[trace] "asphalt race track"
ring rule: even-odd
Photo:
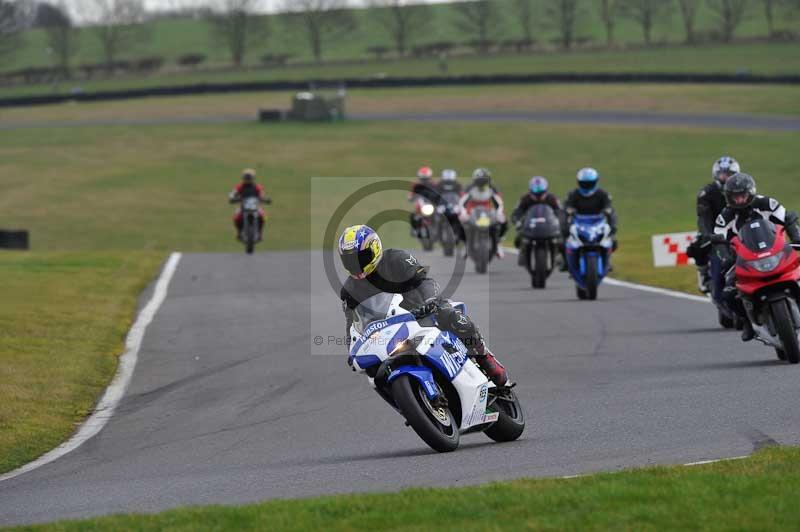
[[[489,343],[509,369],[526,412],[528,428],[520,441],[497,445],[481,434],[465,436],[457,453],[434,454],[369,387],[364,377],[349,372],[343,356],[310,356],[314,332],[327,328],[343,328],[339,305],[330,288],[309,291],[310,254],[297,252],[244,255],[205,254],[183,256],[166,300],[147,332],[131,386],[114,416],[102,432],[75,451],[46,466],[0,484],[0,524],[29,523],[121,512],[152,512],[186,504],[241,503],[272,498],[397,489],[410,486],[455,486],[516,477],[568,475],[652,464],[675,464],[748,454],[762,445],[800,443],[800,368],[779,362],[769,348],[739,342],[738,334],[719,330],[711,305],[604,284],[597,302],[578,302],[566,276],[559,273],[545,292],[534,292],[513,256],[491,265],[488,280],[468,271],[457,294],[474,307],[490,308]],[[436,252],[423,258],[437,273],[450,267]],[[309,324],[311,304],[329,310],[323,323]]]

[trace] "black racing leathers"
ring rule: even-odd
[[[436,189],[440,196],[438,203],[445,201],[441,196],[445,194],[456,193],[460,196],[463,192],[463,188],[460,182],[454,181],[440,181],[436,187]]]
[[[588,196],[583,195],[576,189],[569,194],[564,205],[565,210],[571,213],[581,215],[594,215],[605,214],[612,230],[612,234],[616,234],[617,223],[617,219],[615,211],[612,204],[612,198],[604,189],[598,189],[592,194]]]
[[[776,199],[764,196],[758,195],[747,209],[736,210],[726,206],[715,220],[714,234],[724,237],[728,241],[738,234],[743,225],[755,217],[766,219],[775,224],[786,226],[788,237],[794,241],[793,235],[788,233],[797,227],[791,229],[787,223],[787,212],[783,205]]]
[[[438,284],[428,276],[428,267],[420,265],[416,258],[406,251],[397,249],[386,249],[375,271],[363,279],[348,278],[341,289],[341,297],[346,318],[346,335],[348,339],[355,309],[361,302],[379,293],[389,293],[402,294],[404,298],[403,307],[421,318],[427,315],[435,315],[440,329],[451,332],[463,341],[469,350],[471,356],[479,357],[484,355],[485,348],[483,340],[474,322],[441,298]]]
[[[723,192],[722,186],[719,182],[715,181],[706,185],[698,192],[696,204],[697,220],[698,231],[701,235],[708,236],[713,234],[717,217],[722,213],[726,206],[726,201]]]
[[[530,193],[527,193],[521,196],[516,206],[511,215],[511,219],[513,223],[517,223],[521,221],[531,206],[544,203],[550,206],[557,216],[561,213],[562,207],[558,197],[551,193],[548,192],[542,195],[534,195]]]
[[[434,205],[438,204],[439,200],[439,193],[437,189],[438,188],[436,184],[432,182],[427,183],[417,182],[413,184],[411,191],[411,199],[415,196],[420,196],[426,199]]]
[[[709,276],[708,266],[711,253],[711,237],[714,233],[716,220],[726,206],[726,202],[723,192],[723,184],[714,181],[701,188],[697,195],[696,203],[697,225],[699,237],[689,247],[687,253],[692,257],[704,276]],[[716,265],[711,268],[718,274]],[[705,278],[704,283],[713,282]]]
[[[568,196],[565,202],[564,207],[567,215],[562,229],[565,239],[568,235],[569,227],[571,223],[571,217],[573,214],[584,215],[594,215],[605,214],[610,227],[612,239],[614,243],[614,251],[617,247],[617,241],[615,236],[617,232],[617,216],[612,204],[612,197],[604,190],[598,188],[595,192],[588,196],[582,195],[578,189],[572,191]]]

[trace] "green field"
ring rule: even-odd
[[[766,75],[800,73],[800,44],[744,44],[695,47],[671,47],[631,50],[577,51],[568,53],[502,54],[487,56],[472,56],[454,57],[449,60],[447,75],[472,75],[596,72],[675,72],[736,74],[741,72]],[[49,84],[0,87],[0,97],[68,93],[79,89],[85,91],[116,90],[207,83],[226,83],[230,82],[331,80],[358,77],[409,76],[443,76],[436,59],[404,59],[391,61],[282,67],[234,71],[206,71],[165,73]]]
[[[15,529],[20,530],[74,531],[115,530],[155,531],[160,530],[186,531],[207,530],[364,531],[384,530],[403,531],[439,530],[450,531],[522,530],[758,530],[795,530],[800,519],[800,507],[791,501],[800,481],[800,449],[773,448],[758,452],[752,458],[693,467],[660,467],[572,479],[522,480],[476,487],[445,489],[413,489],[387,494],[367,494],[286,501],[274,501],[239,507],[210,507],[178,509],[154,515],[117,516]]]
[[[175,19],[158,21],[150,24],[151,39],[126,51],[122,57],[131,58],[155,55],[162,56],[171,61],[186,53],[205,53],[212,64],[227,64],[229,60],[225,47],[214,39],[208,24],[204,20]],[[374,45],[391,45],[391,39],[375,19],[372,10],[359,9],[354,11],[357,21],[357,28],[347,33],[347,38],[330,38],[324,50],[324,58],[334,60],[365,58],[369,56],[367,48]],[[313,58],[304,32],[285,23],[280,16],[267,16],[271,35],[253,47],[246,59],[247,64],[256,64],[264,53],[290,54],[299,61],[307,61]],[[458,27],[456,23],[458,16],[451,5],[430,5],[430,25],[412,44],[421,44],[440,41],[463,43],[476,39],[475,34]],[[2,67],[11,69],[37,65],[46,66],[49,62],[44,34],[39,30],[28,33],[25,46],[11,63]],[[587,4],[581,12],[577,27],[577,37],[596,45],[605,45],[605,34],[596,9]],[[499,0],[500,21],[491,37],[500,40],[521,38],[523,34],[519,26],[512,0]],[[660,16],[653,31],[654,43],[683,42],[684,38],[682,19],[677,9],[669,16]],[[765,37],[768,33],[765,17],[760,9],[752,9],[737,32],[737,38]],[[534,17],[535,38],[540,46],[552,48],[557,37],[556,29],[539,8]],[[81,37],[81,46],[75,60],[76,64],[101,62],[101,54],[96,38],[87,31]],[[622,44],[640,44],[643,40],[640,26],[628,19],[619,18],[615,32],[617,41]],[[701,33],[719,29],[719,23],[703,2],[697,17],[697,30]],[[789,17],[778,15],[776,22],[776,30],[794,29],[794,21]]]
[[[790,177],[797,166],[794,150],[800,134],[738,131],[535,125],[515,123],[426,123],[424,129],[413,123],[356,123],[311,125],[281,124],[266,126],[254,123],[186,126],[122,126],[18,130],[0,140],[0,169],[5,177],[0,186],[0,226],[30,227],[36,250],[135,250],[238,251],[229,226],[230,209],[224,197],[244,166],[258,167],[276,204],[268,210],[267,249],[307,248],[309,176],[409,176],[420,164],[457,168],[463,175],[482,164],[491,168],[510,202],[523,191],[530,174],[550,176],[555,191],[563,195],[573,184],[576,169],[591,163],[604,175],[604,184],[615,196],[621,219],[621,250],[617,262],[619,276],[685,288],[692,286],[690,269],[656,270],[650,267],[649,235],[663,231],[690,230],[694,225],[694,193],[709,177],[710,164],[722,153],[732,153],[759,179],[760,191],[780,197],[790,208],[800,207],[800,182]]]
[[[493,111],[502,112],[556,110],[572,111],[601,110],[696,113],[731,113],[800,116],[800,87],[774,85],[603,84],[537,84],[475,87],[452,87],[417,89],[376,89],[347,91],[346,111],[352,114]],[[226,118],[254,120],[259,108],[288,109],[293,92],[254,92],[246,93],[184,97],[164,97],[97,103],[70,103],[31,107],[0,109],[0,125],[46,125],[93,121],[159,120],[164,121],[177,120]]]
[[[118,355],[122,352],[123,340],[131,324],[137,297],[152,277],[161,259],[160,253],[64,252],[37,251],[30,253],[0,252],[0,276],[3,280],[3,296],[0,301],[0,474],[32,460],[63,442],[92,410],[99,395],[105,388],[116,370]]]

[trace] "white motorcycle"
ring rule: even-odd
[[[439,452],[453,451],[458,447],[460,435],[472,432],[483,432],[490,438],[499,442],[518,440],[526,424],[521,406],[512,388],[495,386],[468,356],[466,347],[457,337],[436,327],[432,317],[421,318],[424,323],[431,319],[431,326],[422,326],[413,314],[401,307],[403,295],[380,293],[364,301],[356,308],[354,321],[350,330],[350,361],[354,370],[364,372],[380,396],[405,417],[407,423],[430,447]],[[453,306],[465,310],[462,303]]]

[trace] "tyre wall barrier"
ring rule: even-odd
[[[29,249],[29,235],[28,231],[22,230],[0,230],[0,249],[21,249],[25,250]]]
[[[298,91],[329,87],[372,88],[435,87],[544,83],[685,83],[730,84],[800,84],[800,75],[785,75],[767,76],[744,74],[641,73],[606,73],[588,74],[557,73],[547,74],[480,75],[437,77],[384,77],[326,80],[250,82],[228,83],[205,83],[177,86],[167,86],[125,90],[88,92],[0,98],[0,108],[7,107],[42,105],[69,102],[92,102],[163,96],[174,96],[266,91]]]

